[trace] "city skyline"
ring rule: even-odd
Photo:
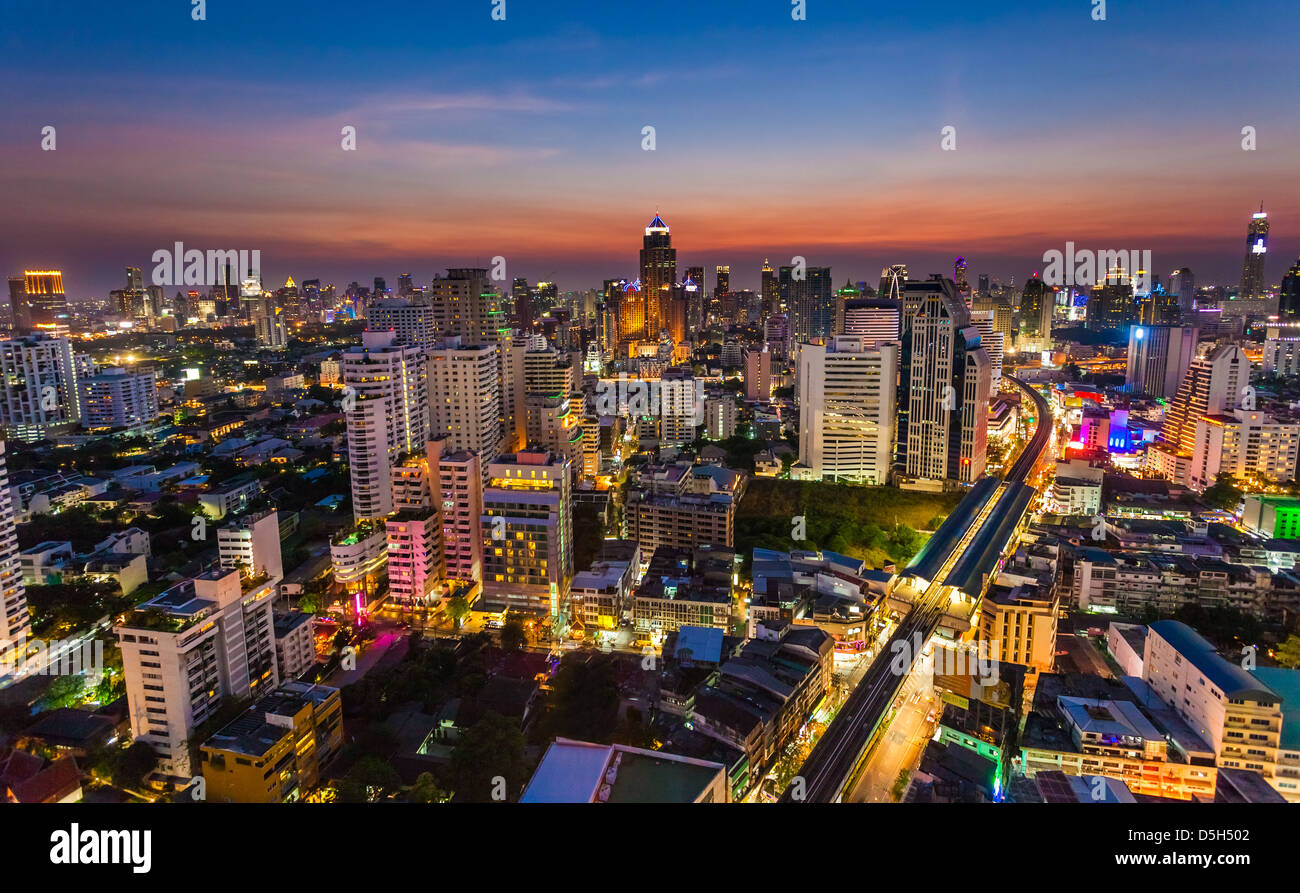
[[[186,11],[87,9],[72,19],[37,7],[18,18],[1,65],[8,114],[0,128],[1,180],[13,204],[0,230],[3,270],[62,269],[72,300],[106,296],[126,266],[148,267],[151,252],[179,240],[196,247],[261,249],[266,283],[311,277],[338,284],[407,272],[428,280],[441,269],[507,258],[508,274],[579,290],[636,272],[635,236],[658,209],[673,228],[682,267],[730,264],[735,288],[758,289],[762,259],[830,267],[836,282],[874,279],[881,266],[904,262],[917,271],[949,271],[954,255],[967,256],[971,271],[1021,283],[1063,244],[1151,249],[1161,276],[1187,265],[1202,283],[1238,284],[1243,222],[1262,200],[1273,224],[1265,284],[1275,286],[1300,250],[1300,188],[1289,175],[1287,148],[1300,133],[1286,113],[1294,76],[1281,69],[1259,79],[1254,59],[1283,57],[1296,34],[1277,2],[1241,9],[1160,2],[1093,22],[1086,7],[1045,11],[1021,1],[982,11],[940,3],[924,23],[908,14],[813,4],[802,22],[776,3],[768,20],[732,2],[713,3],[686,32],[645,12],[580,1],[553,15],[516,1],[504,22],[492,22],[487,6],[354,16],[343,5],[314,6],[311,17],[230,0],[193,22]],[[61,35],[35,71],[19,49],[53,31]],[[945,66],[920,66],[936,44],[951,47]],[[344,126],[356,127],[357,151],[340,148]],[[56,127],[56,151],[40,150],[45,126]],[[941,149],[941,129],[955,127],[955,152]],[[1257,149],[1242,151],[1245,126],[1256,128]],[[642,150],[645,126],[655,127],[655,151]],[[1086,44],[1086,63],[1067,53]],[[113,88],[98,87],[111,64]]]

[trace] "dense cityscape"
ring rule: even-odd
[[[224,0],[67,4],[13,0],[0,64],[0,555],[0,805],[0,833],[10,863],[52,883],[149,874],[189,889],[236,882],[366,884],[449,868],[501,886],[558,882],[744,884],[774,861],[816,865],[820,884],[891,869],[922,878],[1049,883],[1110,870],[1288,867],[1286,807],[1300,802],[1300,213],[1294,80],[1284,68],[1300,22],[1283,0],[1077,0],[907,5],[822,0],[705,0],[685,5],[495,0],[370,5]],[[754,851],[778,827],[850,863]]]
[[[504,262],[339,286],[311,278],[266,285],[251,253],[162,249],[103,300],[69,302],[61,271],[36,268],[10,277],[0,416],[6,439],[0,516],[4,587],[3,786],[9,802],[475,802],[1279,802],[1300,800],[1300,639],[1294,631],[1300,596],[1300,260],[1270,285],[1268,213],[1244,214],[1245,253],[1239,284],[1200,286],[1187,266],[1161,277],[1125,252],[1064,251],[1066,271],[1100,262],[1092,287],[1068,286],[1051,250],[1020,284],[969,273],[966,259],[929,276],[895,263],[867,282],[797,258],[761,267],[757,291],[730,287],[730,266],[679,268],[673,230],[659,213],[628,240],[629,273],[583,291],[503,276]]]

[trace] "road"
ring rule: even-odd
[[[998,485],[958,543],[952,548],[932,580],[922,581],[926,588],[921,592],[912,591],[911,609],[856,686],[799,771],[802,784],[788,786],[782,801],[835,802],[841,799],[846,785],[853,785],[855,773],[881,733],[889,730],[887,712],[911,673],[914,664],[945,614],[950,598],[944,582],[954,565],[974,540],[997,507],[1008,483],[1023,483],[1042,461],[1053,432],[1052,415],[1046,400],[1036,390],[1011,376],[1006,377],[1023,390],[1036,407],[1035,432],[1003,481]]]
[[[925,719],[930,710],[938,708],[939,703],[931,684],[931,677],[922,673],[913,673],[903,691],[904,705],[894,717],[866,762],[856,786],[845,799],[849,802],[893,802],[892,792],[900,771],[916,769],[934,726]]]

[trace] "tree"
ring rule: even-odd
[[[489,711],[479,721],[469,728],[453,753],[450,764],[454,787],[454,797],[457,802],[489,802],[502,796],[511,799],[516,796],[528,774],[524,753],[525,740],[517,725],[513,721]]]
[[[1287,637],[1274,651],[1274,658],[1281,666],[1291,669],[1300,669],[1300,636],[1293,634]]]
[[[516,652],[522,649],[527,641],[527,634],[522,621],[517,618],[511,618],[505,623],[500,632],[500,644],[504,651],[511,652]]]
[[[1217,476],[1216,483],[1205,490],[1203,498],[1207,505],[1230,513],[1235,512],[1242,500],[1243,491],[1236,486],[1235,479],[1230,474],[1221,473]]]
[[[409,802],[422,803],[442,803],[450,799],[450,795],[439,787],[435,778],[430,772],[420,773],[416,781],[406,792],[405,797]]]
[[[471,609],[467,599],[459,595],[453,597],[448,601],[446,611],[452,622],[454,627],[458,629],[466,617],[470,615]]]
[[[617,725],[620,699],[612,661],[609,657],[590,658],[576,656],[565,660],[555,674],[551,697],[555,709],[548,715],[557,735],[600,743],[609,743]]]

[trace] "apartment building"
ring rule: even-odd
[[[277,586],[269,580],[247,588],[238,571],[222,569],[179,583],[140,606],[114,629],[121,648],[132,737],[148,744],[159,756],[158,771],[165,776],[189,781],[195,773],[187,744],[195,729],[214,714],[224,698],[246,698],[274,688],[278,683],[272,610]]]

